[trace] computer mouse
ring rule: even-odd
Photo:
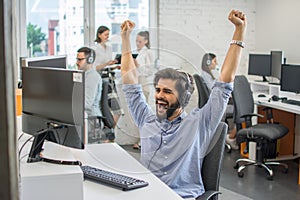
[[[266,95],[264,94],[258,94],[258,97],[266,97]]]

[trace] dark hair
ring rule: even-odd
[[[144,39],[148,41],[145,45],[149,50],[150,48],[150,47],[149,32],[147,31],[140,31],[138,34],[138,35],[143,37]]]
[[[190,95],[193,93],[194,89],[193,80],[192,76],[188,73],[171,68],[166,68],[155,73],[154,80],[154,86],[156,86],[157,85],[159,80],[162,79],[169,79],[174,80],[176,81],[175,86],[175,87],[179,94],[179,101],[180,105],[185,105],[185,99],[187,95],[184,94],[188,93],[190,94],[188,98],[190,98]]]
[[[215,54],[211,53],[205,53],[202,59],[202,70],[206,72],[211,75],[211,76],[214,80],[215,78],[211,72],[211,69],[210,71],[209,67],[212,61],[216,56]],[[210,63],[210,64],[207,63],[211,62]]]
[[[96,37],[95,42],[100,43],[102,42],[100,38],[99,39],[98,34],[102,34],[104,32],[111,29],[107,28],[109,27],[103,26],[99,26],[96,33]]]
[[[78,52],[82,52],[84,53],[86,58],[87,58],[89,64],[93,63],[95,60],[96,55],[94,50],[88,47],[82,47],[78,49],[77,52],[80,53]]]

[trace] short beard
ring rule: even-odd
[[[179,107],[180,109],[180,105],[178,101],[174,104],[170,105],[170,108],[167,109],[165,113],[166,114],[160,115],[159,116],[157,111],[156,113],[157,117],[160,122],[164,119],[169,119],[174,113]]]

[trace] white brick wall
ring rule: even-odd
[[[247,37],[245,41],[247,46],[244,50],[240,66],[237,73],[243,74],[247,74],[248,56],[248,50],[254,48],[255,6],[255,1],[247,0],[242,1],[206,0],[179,0],[175,1],[169,0],[160,0],[158,13],[159,17],[158,23],[159,31],[159,47],[160,63],[165,66],[172,66],[183,69],[192,74],[197,73],[201,73],[201,68],[202,56],[207,52],[212,52],[217,55],[219,64],[221,68],[226,52],[232,37],[234,26],[228,21],[227,16],[232,9],[239,9],[246,13],[248,21]],[[198,97],[195,91],[189,104],[186,109],[188,112],[197,106]]]
[[[161,64],[166,65],[174,65],[180,69],[182,65],[188,69],[184,69],[191,72],[200,72],[202,55],[206,52],[213,52],[218,56],[219,64],[221,65],[223,61],[233,33],[233,25],[226,19],[231,9],[239,9],[246,13],[249,22],[248,24],[247,37],[245,41],[247,45],[245,49],[240,67],[238,73],[246,73],[246,70],[248,58],[248,50],[254,48],[255,6],[255,1],[247,0],[242,1],[206,0],[179,0],[175,1],[169,0],[160,0],[159,9],[158,13],[159,17],[158,25],[160,30],[159,37],[159,43]]]

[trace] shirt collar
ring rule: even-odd
[[[176,124],[181,122],[187,115],[187,114],[184,110],[179,116],[174,119],[175,120],[170,121],[167,119],[162,120],[163,123],[172,124]]]

